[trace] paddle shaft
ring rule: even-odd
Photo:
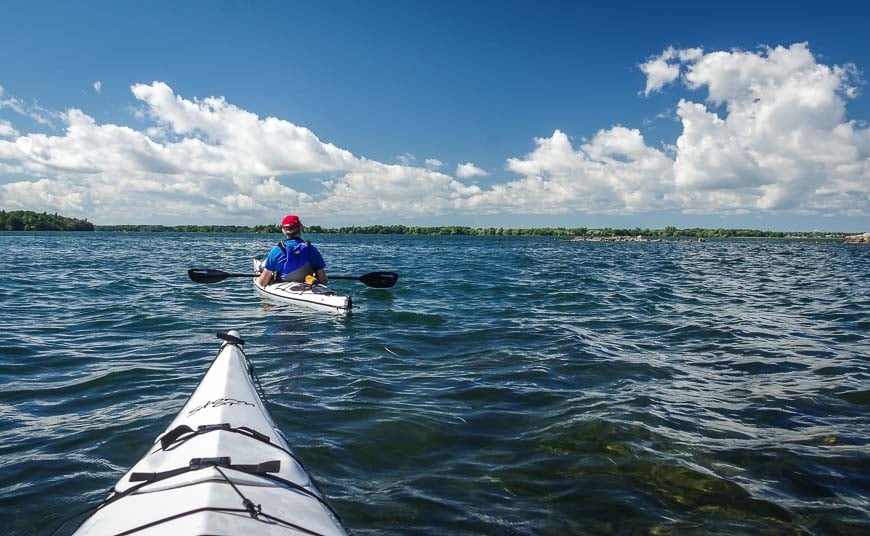
[[[260,274],[232,273],[214,269],[204,269],[194,268],[187,271],[191,280],[198,283],[208,284],[220,282],[228,278],[252,278],[259,277]],[[357,280],[371,287],[378,288],[388,288],[394,286],[398,280],[399,274],[392,272],[372,272],[361,276],[332,276],[331,279]]]

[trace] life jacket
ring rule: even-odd
[[[308,247],[311,245],[310,241],[300,242],[291,247],[287,246],[283,240],[277,244],[285,254],[285,262],[278,275],[284,281],[301,282],[305,280],[305,276],[314,272],[313,266],[310,264]]]

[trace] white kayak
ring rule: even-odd
[[[338,313],[349,313],[352,309],[352,300],[350,296],[341,296],[325,285],[309,285],[304,283],[290,282],[281,282],[262,286],[255,277],[252,281],[258,294],[276,303],[299,305],[323,311],[330,311]],[[254,272],[259,273],[262,268],[262,261],[255,258],[253,262]]]
[[[296,534],[343,535],[349,533],[331,506],[327,503],[299,460],[292,453],[285,438],[268,412],[253,383],[253,368],[241,347],[244,343],[235,331],[217,335],[226,341],[204,377],[181,411],[145,456],[128,471],[94,513],[82,523],[75,534],[96,536],[126,534],[149,535],[185,534],[261,535]]]

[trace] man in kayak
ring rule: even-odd
[[[282,220],[281,227],[285,239],[272,249],[263,263],[263,268],[258,281],[261,286],[280,281],[318,283],[326,285],[328,281],[325,269],[325,263],[319,251],[309,242],[302,239],[301,234],[303,226],[299,218],[295,215],[288,215]]]

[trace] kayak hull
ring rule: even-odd
[[[183,408],[145,456],[122,477],[101,507],[79,527],[75,534],[99,535],[122,534],[311,534],[342,535],[347,533],[331,506],[326,502],[300,461],[295,457],[257,392],[252,379],[252,368],[239,343],[225,343],[204,377]]]
[[[261,296],[275,303],[296,305],[316,310],[344,314],[349,313],[352,309],[352,300],[350,296],[343,296],[339,295],[327,287],[322,285],[309,286],[301,283],[286,282],[271,284],[264,287],[254,277],[253,282],[256,292]],[[255,272],[259,272],[262,268],[262,261],[253,258],[253,267]]]

